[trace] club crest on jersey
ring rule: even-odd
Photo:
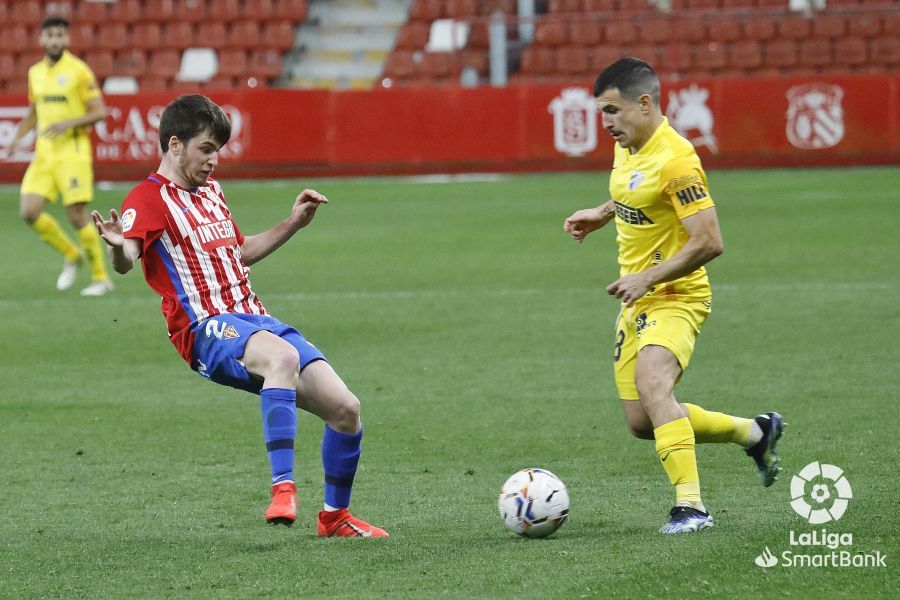
[[[128,208],[121,216],[120,221],[122,226],[123,232],[127,232],[133,227],[136,217],[136,210],[132,208]]]
[[[229,324],[223,323],[215,319],[210,319],[206,321],[205,330],[205,335],[208,337],[215,337],[220,340],[225,339],[232,339],[239,338],[240,336],[235,327]]]
[[[235,328],[231,325],[227,325],[224,330],[223,335],[223,339],[232,339],[239,338],[240,336]]]
[[[643,181],[646,175],[636,170],[632,172],[629,182],[629,191],[634,191]]]
[[[67,76],[63,74],[62,74],[57,77],[57,82],[60,87],[65,86],[65,85],[67,81]]]

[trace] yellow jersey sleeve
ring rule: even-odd
[[[693,215],[700,211],[715,205],[709,191],[705,174],[697,156],[672,159],[663,166],[660,177],[661,195],[664,200],[671,204],[679,220]]]
[[[80,63],[80,71],[78,75],[78,82],[77,91],[80,98],[85,104],[89,101],[100,96],[101,92],[98,85],[95,77],[92,71],[84,63]]]

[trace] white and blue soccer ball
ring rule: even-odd
[[[555,475],[546,469],[526,468],[515,473],[504,484],[499,495],[498,506],[500,515],[507,527],[514,532],[525,537],[538,538],[547,537],[556,531],[567,519],[570,503],[568,492],[563,482]]]

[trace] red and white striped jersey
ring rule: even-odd
[[[125,237],[142,241],[141,260],[145,278],[150,287],[162,297],[162,308],[170,339],[185,361],[191,362],[195,326],[210,317],[224,313],[269,314],[252,290],[248,279],[249,269],[242,261],[240,250],[245,239],[233,221],[219,182],[209,178],[205,186],[190,191],[181,187],[154,172],[127,195],[122,205],[121,221]]]

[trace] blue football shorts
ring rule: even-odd
[[[262,387],[263,381],[251,375],[240,360],[243,356],[246,344],[251,335],[259,331],[268,331],[288,342],[298,351],[300,359],[300,371],[315,360],[326,360],[324,354],[317,348],[306,340],[300,332],[270,316],[233,313],[227,313],[214,316],[198,324],[194,331],[193,359],[190,367],[203,377],[216,383],[258,394]]]

